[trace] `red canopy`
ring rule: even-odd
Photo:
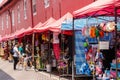
[[[16,38],[19,38],[25,36],[21,34],[25,31],[25,28],[23,28],[19,30],[15,35]]]
[[[92,3],[87,6],[73,12],[74,17],[83,17],[97,15],[114,15],[114,9],[115,7],[119,7],[120,5],[120,0],[98,0]],[[120,10],[117,10],[117,13],[120,14]]]
[[[8,35],[6,34],[5,36],[1,37],[1,41],[7,41],[8,39]]]
[[[8,35],[7,39],[11,39],[23,37],[23,35],[20,35],[26,30],[23,28],[19,30],[18,30],[10,35]]]
[[[18,30],[16,31],[9,36],[8,39],[14,39],[16,35],[18,32]]]
[[[29,35],[33,33],[33,28],[32,27],[28,27],[28,28],[22,31],[20,32],[22,33],[19,33],[18,37],[23,37],[25,35]],[[42,23],[40,21],[35,27],[42,25]]]
[[[43,24],[39,24],[37,25],[33,28],[33,32],[40,32],[47,31],[49,27],[47,26],[50,24],[56,21],[55,19],[51,17],[52,18],[50,18],[45,22]]]
[[[49,27],[49,31],[50,30],[54,32],[60,32],[61,26],[61,25],[63,22],[65,20],[73,18],[72,14],[68,12],[69,13],[67,13],[62,17],[60,19],[49,25],[46,27]]]
[[[32,34],[33,30],[33,28],[32,27],[28,27],[25,31],[22,31],[24,32],[19,35],[28,35]]]

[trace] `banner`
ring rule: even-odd
[[[108,51],[109,47],[109,41],[100,41],[99,44],[99,49],[107,49]]]
[[[75,58],[76,72],[76,74],[83,74],[85,73],[81,72],[81,69],[80,71],[82,64],[86,62],[85,55],[85,50],[83,45],[84,43],[84,38],[85,40],[84,35],[83,37],[81,31],[76,31],[75,34],[75,54],[76,52]]]

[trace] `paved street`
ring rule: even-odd
[[[4,61],[0,59],[0,80],[66,80],[68,79],[59,78],[59,77],[52,74],[50,75],[49,73],[41,72],[40,71],[36,72],[34,70],[30,69],[27,71],[22,70],[18,70],[14,71],[12,67],[13,63],[9,63],[8,61]]]

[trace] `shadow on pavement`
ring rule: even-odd
[[[10,76],[10,75],[6,73],[2,70],[0,68],[0,80],[16,80]]]

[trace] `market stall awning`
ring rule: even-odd
[[[18,31],[19,30],[16,31],[9,36],[8,39],[14,39],[16,35],[16,34]]]
[[[33,28],[31,26],[29,27],[21,32],[22,33],[19,33],[18,37],[22,37],[26,35],[29,35],[33,33]],[[34,28],[38,26],[42,25],[42,23],[40,21]]]
[[[68,12],[69,13],[67,13],[62,17],[60,19],[49,25],[46,27],[49,27],[49,30],[55,32],[60,32],[62,23],[66,20],[72,19],[73,18],[72,14]]]
[[[22,33],[26,30],[23,28],[19,30],[18,30],[13,33],[9,35],[7,39],[11,39],[23,37]]]
[[[90,4],[89,5],[82,8],[73,12],[73,14],[75,18],[78,17],[78,18],[83,17],[84,17],[88,16],[86,17],[91,16],[105,15],[114,15],[114,8],[117,7],[119,8],[120,4],[120,0],[98,0]],[[120,14],[120,10],[117,10],[117,13]]]
[[[49,30],[48,29],[48,27],[47,26],[56,21],[55,19],[51,17],[52,18],[50,18],[42,24],[40,24],[36,25],[33,29],[33,32],[41,32]]]
[[[19,38],[25,36],[21,33],[24,33],[25,29],[26,28],[24,28],[20,29],[15,35],[15,38]]]
[[[33,28],[32,27],[28,27],[21,35],[29,35],[33,33]]]
[[[8,35],[6,33],[6,35],[2,37],[1,41],[7,41],[8,39]]]

